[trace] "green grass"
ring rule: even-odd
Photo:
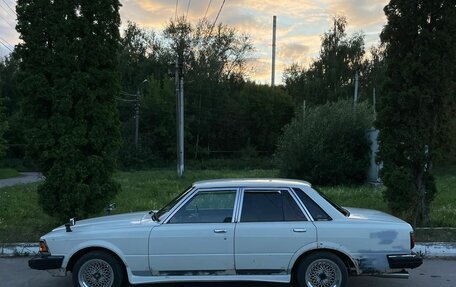
[[[438,193],[431,205],[431,214],[430,212],[431,224],[433,226],[442,226],[446,227],[451,226],[456,227],[456,165],[448,166],[449,167],[440,168],[435,171],[436,177],[436,184]],[[455,239],[456,242],[456,236]]]
[[[20,174],[17,170],[10,168],[1,168],[0,171],[0,179],[4,179],[17,177],[21,175]]]
[[[122,191],[113,201],[118,205],[114,213],[119,213],[144,210],[158,209],[195,181],[199,180],[220,178],[259,177],[277,177],[277,170],[209,170],[187,171],[182,179],[177,179],[175,170],[154,170],[131,172],[119,172],[115,174],[116,180],[122,185]],[[37,202],[36,184],[24,185],[0,189],[0,242],[36,242],[40,236],[60,224],[45,214],[40,208]],[[456,227],[456,166],[441,169],[437,171],[437,185],[439,192],[432,205],[431,218],[431,226]],[[341,186],[339,187],[325,187],[320,189],[332,199],[344,206],[370,208],[388,212],[388,208],[382,197],[382,189],[368,186],[359,186],[347,187]],[[418,241],[456,241],[456,232],[450,231],[431,232],[427,231],[417,231],[417,237]]]
[[[237,170],[226,170],[214,171],[210,170],[198,171],[187,171],[182,179],[178,179],[174,170],[166,170],[159,169],[154,170],[131,172],[119,172],[115,174],[115,178],[122,185],[122,190],[113,201],[118,205],[113,214],[127,212],[156,209],[161,207],[194,182],[198,180],[221,178],[258,177],[275,177],[277,172],[273,170],[251,170],[247,171]],[[0,188],[0,242],[38,242],[39,237],[62,223],[54,220],[45,214],[38,205],[38,197],[36,191],[37,184],[29,184],[11,187]]]
[[[37,242],[40,235],[46,233],[56,226],[57,222],[45,214],[41,209],[37,201],[37,194],[36,190],[37,184],[28,184],[10,187],[0,189],[0,242]]]
[[[116,213],[144,210],[158,209],[171,200],[179,193],[196,181],[200,180],[222,178],[257,177],[276,177],[277,172],[273,170],[226,170],[216,171],[212,170],[194,171],[187,171],[182,179],[178,179],[174,170],[160,170],[155,170],[132,172],[120,172],[116,174],[116,178],[122,187],[122,191],[114,201],[117,205]]]

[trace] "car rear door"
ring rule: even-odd
[[[234,234],[235,224],[233,219],[235,203],[237,199],[237,189],[200,189],[162,224],[154,228],[151,232],[149,246],[149,259],[152,275],[165,276],[196,275],[219,275],[234,274]]]
[[[258,275],[281,274],[287,273],[289,264],[292,257],[297,251],[305,246],[317,244],[316,228],[306,215],[301,206],[297,203],[295,194],[287,188],[270,188],[242,189],[242,200],[239,204],[240,210],[235,231],[235,260],[236,270],[238,274]]]

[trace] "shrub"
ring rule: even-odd
[[[363,181],[366,176],[366,171],[369,164],[370,144],[365,132],[372,127],[373,117],[367,103],[359,103],[355,107],[351,101],[344,100],[334,103],[330,103],[310,109],[304,111],[301,109],[291,123],[284,128],[284,133],[279,141],[274,160],[282,176],[293,178],[301,178],[316,184],[329,185],[358,183]]]

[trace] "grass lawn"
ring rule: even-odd
[[[0,179],[3,179],[16,177],[20,176],[20,174],[17,170],[10,168],[0,168]]]
[[[113,213],[119,213],[144,210],[158,209],[193,182],[198,180],[220,178],[253,177],[276,177],[278,173],[274,170],[209,170],[187,171],[183,179],[177,179],[175,170],[162,170],[158,169],[138,172],[117,172],[115,178],[122,186],[122,191],[113,202],[117,203],[117,210]],[[38,242],[39,236],[49,231],[54,227],[61,224],[44,214],[37,203],[36,183],[0,189],[0,242]],[[438,170],[437,183],[439,193],[432,205],[431,220],[432,226],[451,226],[456,227],[456,166]],[[332,199],[344,206],[370,208],[388,211],[387,205],[382,199],[382,188],[377,188],[366,186],[357,186],[353,187],[326,187],[320,189]],[[456,241],[456,232],[447,232],[443,235],[433,234],[429,232],[417,232],[418,240],[425,241]]]

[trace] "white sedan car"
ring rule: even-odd
[[[409,278],[405,269],[419,267],[423,260],[410,252],[414,245],[413,229],[409,224],[393,216],[377,211],[352,208],[343,208],[331,202],[305,182],[294,180],[264,179],[229,179],[197,182],[160,210],[109,216],[69,223],[55,229],[41,238],[39,254],[28,262],[32,269],[47,270],[56,275],[64,276],[68,271],[72,272],[74,286],[95,287],[121,286],[127,281],[131,284],[174,282],[235,281],[296,282],[299,287],[345,287],[349,275],[371,275],[383,277]]]

